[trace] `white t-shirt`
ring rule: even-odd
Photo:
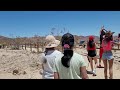
[[[52,51],[48,51],[46,55],[44,53],[41,60],[41,62],[43,65],[43,76],[42,74],[43,79],[54,79],[54,75],[53,68],[55,63],[55,59],[60,57],[62,53],[60,51],[56,50],[50,50]]]

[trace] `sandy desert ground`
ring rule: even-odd
[[[1,49],[0,50],[0,79],[37,79],[41,78],[41,75],[39,73],[41,67],[40,64],[40,56],[41,56],[40,54],[32,53],[28,50],[24,51],[26,50],[6,50],[8,51]]]
[[[40,57],[41,59],[41,53],[39,54],[35,53],[31,53],[29,48],[26,49],[28,50],[8,50],[0,49],[0,79],[42,79],[40,72],[41,70]],[[120,79],[120,51],[116,51],[116,52],[113,51],[115,59],[114,62],[114,79]],[[88,74],[89,78],[92,79],[104,79],[104,69],[102,68],[97,68],[97,76],[93,76],[90,74]],[[87,53],[86,49],[82,48],[83,49],[76,48],[75,51],[80,54],[83,55],[84,58],[87,64],[88,64],[88,63],[87,56],[86,58]],[[88,71],[90,71],[90,64],[87,68]],[[98,50],[97,50],[98,52],[100,51]],[[36,50],[35,48],[34,51]]]

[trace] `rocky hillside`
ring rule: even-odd
[[[0,36],[0,44],[5,43],[13,43],[17,42],[18,44],[18,42],[22,44],[23,43],[33,43],[40,42],[40,43],[44,41],[45,37],[38,36],[30,37],[22,37],[10,38],[2,36]],[[79,40],[83,40],[87,41],[89,36],[80,36],[74,35],[75,39],[75,42],[78,43],[81,41]],[[94,36],[95,38],[95,42],[98,42],[99,41],[99,37],[98,36]],[[59,40],[61,40],[61,36],[54,36]],[[117,39],[117,36],[114,36],[114,39]]]

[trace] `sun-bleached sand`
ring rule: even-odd
[[[42,71],[40,61],[41,57],[41,53],[39,54],[35,53],[31,53],[29,49],[25,50],[8,50],[0,49],[0,79],[42,79],[42,77],[40,73],[41,69]],[[120,59],[120,51],[116,51],[115,53],[113,50],[114,58],[115,56],[114,63],[114,67],[113,71],[114,73],[114,77],[112,78],[116,79],[120,79],[120,61],[119,63]],[[102,68],[97,68],[97,76],[92,76],[92,74],[88,74],[89,78],[92,79],[104,79],[104,69]],[[87,54],[87,52],[85,48],[76,48],[75,51],[76,52],[82,55],[83,55],[83,56],[85,60],[87,65],[88,65]],[[90,68],[90,64],[87,68],[88,71],[92,70]],[[33,49],[34,51],[37,49]],[[99,52],[99,50],[96,51]],[[98,52],[97,54],[99,54]],[[102,64],[103,66],[103,63]]]
[[[1,49],[0,50],[0,78],[3,79],[37,79],[41,78],[41,75],[39,73],[41,67],[40,64],[40,56],[42,55],[38,54],[29,52],[31,51],[21,50],[6,50],[8,51]],[[18,71],[19,72],[14,72],[14,71]]]

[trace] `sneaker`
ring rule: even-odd
[[[96,74],[96,70],[93,70],[93,76],[98,76]]]
[[[100,65],[98,66],[96,67],[98,68],[104,68],[104,67]]]
[[[41,70],[39,72],[41,76],[43,74],[43,70]]]
[[[87,74],[93,74],[93,72],[91,71],[87,71]]]

